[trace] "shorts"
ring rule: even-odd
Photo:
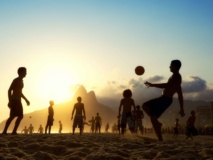
[[[100,129],[101,128],[101,124],[99,122],[97,123],[96,123],[95,127],[96,125],[96,129]]]
[[[136,120],[135,121],[135,127],[136,131],[138,127],[141,131],[143,127],[142,123],[142,119],[138,119]]]
[[[133,129],[134,127],[134,121],[133,121],[131,116],[131,112],[127,112],[129,113],[124,113],[122,114],[121,123],[121,128],[126,128],[127,123],[128,123],[129,129]]]
[[[10,117],[23,117],[23,108],[22,104],[20,100],[11,100],[10,103]]]
[[[155,116],[155,117],[159,118],[166,109],[172,104],[172,99],[173,101],[172,97],[162,96],[161,97],[154,99],[151,100],[144,103],[143,105],[145,105],[149,108],[150,114],[151,116]]]
[[[74,119],[73,126],[75,129],[78,125],[78,128],[83,128],[83,116],[79,114],[76,114]]]

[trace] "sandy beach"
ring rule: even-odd
[[[196,136],[193,141],[185,141],[185,135],[180,135],[177,139],[173,139],[171,135],[164,135],[164,141],[160,142],[156,141],[155,135],[151,135],[153,134],[143,136],[137,135],[127,134],[123,136],[117,134],[107,133],[97,134],[85,133],[81,136],[77,133],[74,135],[66,133],[67,134],[63,134],[39,135],[40,134],[26,135],[22,134],[16,135],[0,135],[0,160],[44,160],[91,160],[127,160],[160,159],[196,159],[203,160],[201,159],[209,160],[213,159],[213,150],[212,146],[213,142],[213,136]]]

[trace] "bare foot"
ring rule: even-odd
[[[151,121],[152,124],[156,134],[159,141],[163,141],[161,130],[162,127],[162,123],[159,122],[156,117],[150,117]]]

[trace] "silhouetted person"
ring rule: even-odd
[[[49,129],[48,131],[49,135],[51,132],[51,128],[53,124],[54,118],[53,120],[54,113],[53,104],[54,106],[54,101],[52,100],[50,101],[49,102],[50,106],[48,108],[48,114],[47,123],[45,129],[45,135],[47,133],[47,129]]]
[[[28,129],[29,129],[29,134],[33,134],[34,130],[34,128],[31,123]]]
[[[119,109],[119,115],[118,115],[120,118],[121,114],[120,114],[122,106],[123,108],[121,120],[121,132],[123,135],[126,129],[127,121],[128,123],[128,124],[130,131],[133,131],[134,130],[134,126],[132,126],[132,106],[135,112],[135,105],[134,100],[130,97],[132,97],[132,93],[131,90],[127,89],[125,91],[124,89],[123,96],[125,98],[121,99]]]
[[[25,132],[24,133],[24,134],[28,134],[29,131],[27,127],[25,126],[21,133]]]
[[[98,130],[98,133],[101,133],[101,127],[102,121],[100,115],[99,117],[99,113],[98,112],[95,118],[95,127],[96,125],[95,134]]]
[[[179,134],[179,119],[177,118],[175,123],[174,132],[173,138],[177,138],[177,137]]]
[[[78,126],[80,130],[80,135],[81,135],[83,131],[83,127],[84,123],[83,124],[83,119],[86,120],[86,117],[84,105],[81,101],[83,100],[81,99],[83,98],[79,97],[77,99],[78,102],[74,104],[74,107],[72,112],[71,121],[73,118],[74,112],[76,111],[73,124],[73,136],[75,132],[75,128]]]
[[[142,120],[144,117],[143,111],[141,109],[140,111],[140,106],[138,105],[137,104],[135,112],[133,111],[134,118],[135,124],[135,130],[136,134],[139,127],[139,129],[141,134],[143,134],[143,127]]]
[[[167,108],[172,104],[173,96],[176,92],[177,93],[179,101],[180,106],[180,110],[179,114],[183,117],[184,116],[183,99],[182,90],[181,86],[182,78],[179,72],[179,70],[181,66],[181,62],[178,60],[173,60],[172,62],[171,60],[170,70],[173,74],[172,75],[169,79],[167,83],[153,84],[149,82],[145,82],[145,85],[149,87],[155,87],[165,89],[163,90],[163,94],[161,97],[145,102],[142,107],[146,113],[150,116],[150,119],[154,129],[159,141],[161,141],[163,140],[161,131],[162,123],[159,122],[158,119]]]
[[[40,125],[38,131],[38,133],[43,134],[43,129],[42,125]]]
[[[91,123],[91,130],[90,130],[93,134],[95,130],[95,122],[94,115],[91,120],[89,120],[90,125]]]
[[[62,124],[60,120],[59,123],[59,133],[62,133]]]
[[[196,120],[195,111],[191,111],[191,115],[188,119],[187,122],[186,126],[187,124],[186,129],[186,139],[187,141],[190,137],[192,141],[193,140],[193,136],[197,135],[198,133],[198,132],[194,125]]]
[[[16,117],[17,117],[17,119],[15,123],[14,130],[13,128],[12,134],[16,135],[17,133],[17,129],[23,117],[23,109],[21,101],[21,98],[23,98],[26,102],[29,107],[30,103],[27,98],[26,98],[22,92],[23,86],[24,88],[23,78],[26,76],[27,72],[26,68],[24,67],[20,67],[18,70],[18,77],[14,79],[12,83],[9,88],[8,92],[8,96],[9,100],[8,106],[10,109],[10,116],[6,122],[6,124],[2,134],[7,134],[7,130],[12,120]]]
[[[108,122],[105,127],[105,130],[108,134],[108,130],[110,127]]]

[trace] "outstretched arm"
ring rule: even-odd
[[[151,87],[162,88],[166,88],[168,84],[167,83],[153,84],[147,81],[144,83],[147,87]]]

